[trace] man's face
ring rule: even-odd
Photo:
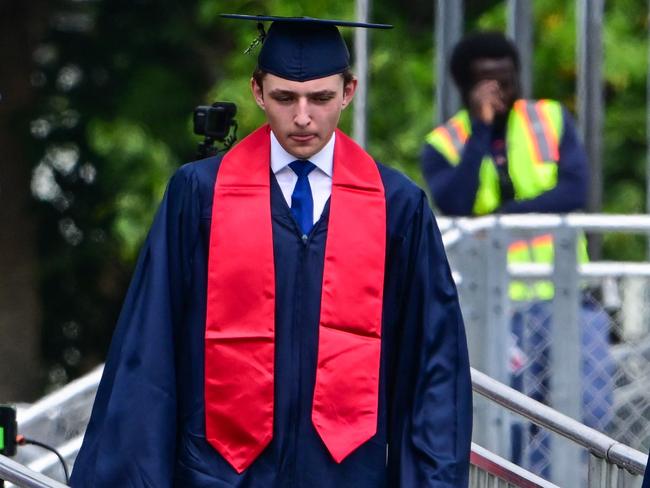
[[[268,123],[283,148],[298,159],[308,159],[322,149],[330,139],[338,124],[341,112],[351,101],[356,87],[356,79],[344,86],[342,75],[337,74],[304,82],[290,81],[268,73],[264,78],[261,88],[253,79],[251,83],[253,94],[257,103],[265,112]]]
[[[471,70],[473,86],[483,81],[489,80],[493,80],[497,82],[501,93],[501,98],[506,109],[506,114],[519,96],[519,83],[517,71],[511,58],[506,57],[504,58],[484,58],[475,60],[471,65]]]

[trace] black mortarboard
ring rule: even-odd
[[[222,14],[222,17],[256,21],[260,24],[264,21],[273,21],[264,37],[258,59],[258,67],[264,71],[289,80],[301,82],[341,73],[350,66],[350,57],[347,47],[337,27],[392,28],[392,25],[319,19],[308,17],[290,17],[258,16],[231,14]]]

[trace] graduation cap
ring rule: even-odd
[[[260,30],[258,41],[263,43],[258,58],[258,68],[264,71],[289,80],[302,82],[344,72],[350,65],[350,56],[346,45],[337,27],[353,27],[389,29],[393,25],[321,19],[306,17],[288,17],[241,15],[237,14],[220,14],[226,18],[256,21]],[[272,21],[268,32],[264,32],[263,21]]]

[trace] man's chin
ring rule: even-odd
[[[311,158],[315,153],[316,152],[306,152],[302,153],[293,151],[295,152],[291,152],[289,153],[297,159],[306,160],[307,160]]]
[[[309,145],[293,144],[289,147],[285,148],[290,154],[298,159],[308,159],[318,152],[318,149],[311,144]]]

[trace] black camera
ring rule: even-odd
[[[235,142],[237,138],[237,123],[234,118],[237,111],[236,105],[231,102],[216,102],[211,105],[202,105],[195,108],[193,116],[193,128],[195,134],[204,136],[204,140],[198,144],[197,158],[201,159],[215,155],[220,152],[228,150]],[[220,149],[214,146],[216,140],[224,146]]]
[[[231,102],[216,102],[211,105],[202,105],[195,108],[193,117],[194,133],[198,135],[202,135],[218,141],[224,141],[230,133],[231,129],[235,124],[234,118],[237,111],[236,105]]]

